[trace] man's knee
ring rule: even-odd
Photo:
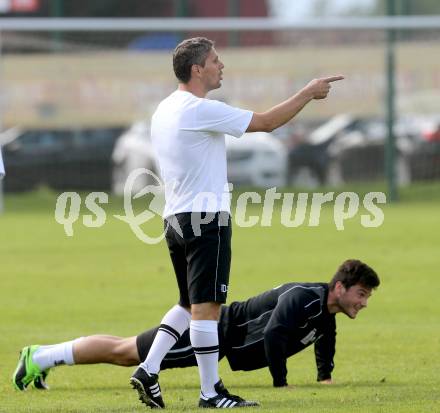
[[[136,343],[136,337],[132,337],[123,339],[113,347],[111,354],[112,359],[114,364],[117,364],[123,366],[135,366],[140,362]]]
[[[191,308],[192,320],[213,320],[218,321],[220,313],[221,303],[209,302],[208,303],[192,304]]]

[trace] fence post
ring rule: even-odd
[[[386,110],[387,138],[385,148],[385,166],[388,194],[388,200],[395,203],[398,199],[398,195],[396,181],[396,170],[395,166],[396,156],[396,148],[394,131],[395,111],[395,30],[390,27],[387,31],[386,64],[387,92],[386,97]],[[395,15],[395,0],[387,0],[387,13],[390,17]]]

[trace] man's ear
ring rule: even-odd
[[[344,293],[345,289],[345,288],[341,281],[336,281],[335,286],[335,292],[338,297],[340,297],[340,295]]]
[[[191,71],[192,77],[195,76],[195,77],[199,77],[200,75],[200,66],[195,64],[194,63],[191,67]]]

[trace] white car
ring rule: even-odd
[[[283,186],[286,184],[287,164],[287,151],[284,145],[270,134],[262,132],[246,133],[243,137],[237,138],[227,135],[226,141],[228,168],[228,181],[236,185],[246,185],[267,188],[278,186]]]
[[[133,170],[140,168],[144,168],[154,172],[157,170],[150,135],[150,127],[148,123],[144,121],[140,121],[135,123],[119,137],[116,143],[112,154],[113,168],[112,190],[116,195],[124,195],[124,187],[128,177]],[[150,184],[148,175],[143,174],[136,179],[132,188],[132,193],[134,194],[145,188],[146,185]]]
[[[267,133],[259,132],[246,134],[240,138],[226,135],[226,143],[228,166],[228,181],[236,185],[246,185],[266,188],[285,185],[287,169],[287,154],[286,149],[280,141]],[[144,168],[156,172],[157,168],[150,136],[150,126],[144,121],[139,121],[134,124],[118,138],[112,155],[113,165],[113,180],[112,189],[115,194],[123,195],[126,181],[131,172],[138,168]],[[136,179],[135,184],[132,188],[132,193],[135,194],[152,182],[147,182],[149,175],[141,175]]]

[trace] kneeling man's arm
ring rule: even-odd
[[[304,306],[300,305],[300,301],[298,297],[289,295],[284,295],[278,302],[264,331],[264,342],[266,357],[270,372],[273,378],[273,383],[274,387],[280,387],[287,386],[287,360],[289,352],[289,337],[297,328],[305,323],[304,314]]]
[[[264,342],[266,357],[269,369],[273,379],[273,387],[280,387],[287,386],[287,365],[286,367],[287,359],[287,335],[276,329],[270,329],[264,333]]]
[[[336,332],[335,328],[329,328],[321,338],[316,341],[314,346],[316,363],[318,372],[317,377],[317,381],[327,384],[331,384],[331,374],[334,368],[335,342],[336,344]]]

